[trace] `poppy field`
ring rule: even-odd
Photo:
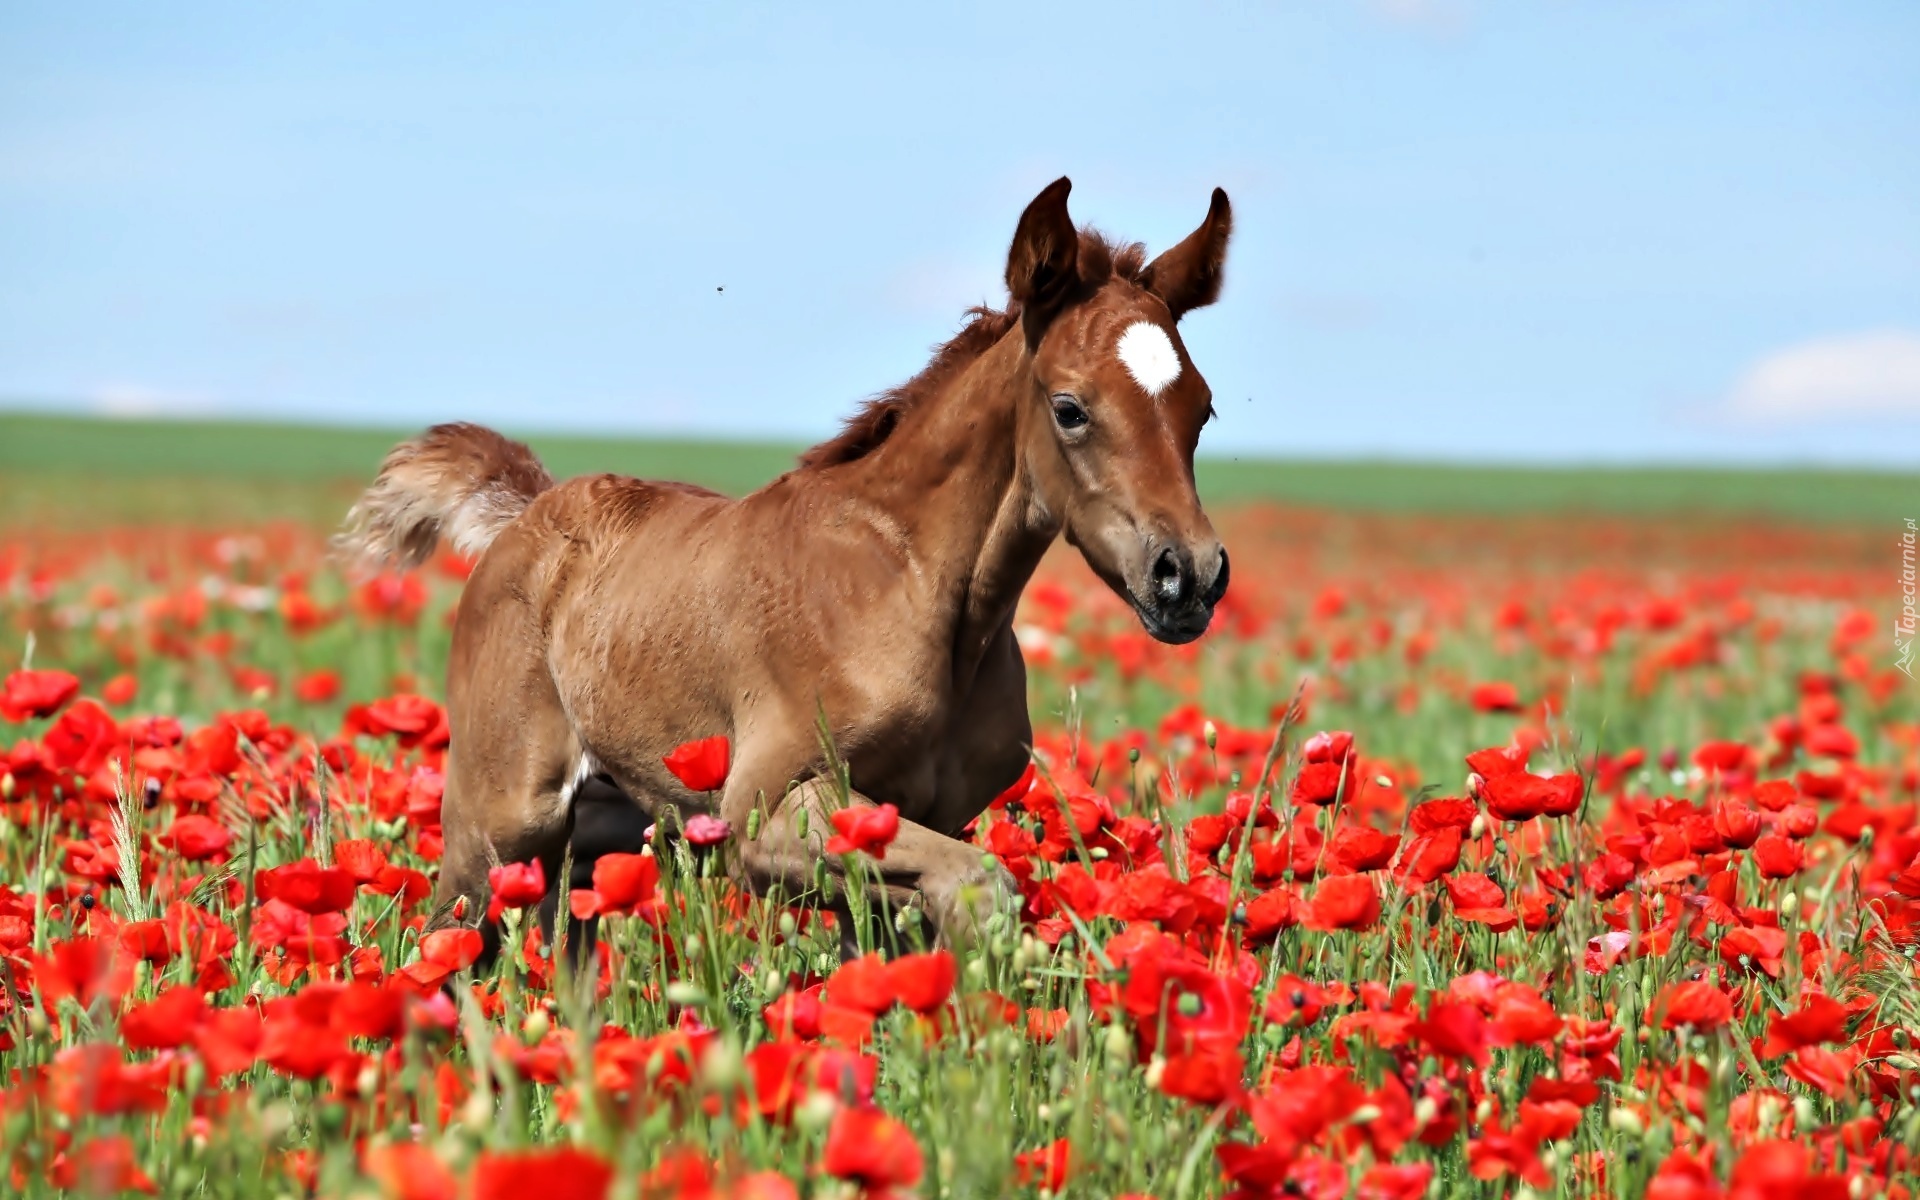
[[[846,956],[831,894],[749,897],[728,882],[730,850],[759,829],[664,817],[649,843],[606,857],[556,904],[598,931],[540,913],[551,882],[537,864],[500,863],[491,878],[503,949],[487,964],[473,930],[422,932],[438,855],[446,725],[437,697],[464,563],[448,555],[412,575],[350,580],[328,563],[324,529],[305,523],[0,531],[0,1177],[8,1194],[375,1198],[1190,1197],[1654,1196],[1666,1199],[1913,1196],[1920,1185],[1920,689],[1895,664],[1900,521],[1797,524],[1732,516],[1420,515],[1247,505],[1219,514],[1236,573],[1209,635],[1185,648],[1157,644],[1066,549],[1047,560],[1019,615],[1037,740],[1031,771],[976,822],[973,839],[1019,881],[1022,906],[965,947],[937,947],[910,909],[852,923],[860,953]],[[877,871],[892,831],[885,808],[837,812],[829,851]],[[676,752],[681,778],[713,785],[728,766],[724,739]]]

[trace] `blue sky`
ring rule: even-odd
[[[1049,179],[1071,174],[1075,216],[1159,249],[1197,225],[1214,184],[1232,194],[1239,226],[1223,302],[1188,319],[1183,332],[1224,413],[1208,450],[1522,461],[1714,460],[1912,463],[1920,435],[1920,5],[1329,0],[1258,4],[501,5],[184,3],[11,6],[0,12],[0,397],[92,411],[231,413],[406,425],[457,415],[519,429],[651,430],[802,437],[824,433],[859,398],[913,373],[970,302],[999,299],[1004,250],[1020,208]]]

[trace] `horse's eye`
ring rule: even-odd
[[[1052,409],[1057,425],[1064,430],[1072,430],[1085,426],[1089,420],[1085,410],[1073,396],[1066,394],[1057,394],[1052,397]]]

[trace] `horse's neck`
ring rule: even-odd
[[[1058,522],[1037,503],[1019,457],[1018,407],[1029,384],[1022,334],[1017,327],[919,410],[904,417],[900,428],[869,457],[869,477],[875,498],[881,498],[902,523],[915,565],[949,607],[958,651],[964,658],[978,653],[1010,621],[1015,603],[1058,531]]]

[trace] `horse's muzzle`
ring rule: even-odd
[[[1159,641],[1172,644],[1189,643],[1207,632],[1214,609],[1227,591],[1230,575],[1229,559],[1224,547],[1215,548],[1214,554],[1198,556],[1200,561],[1214,560],[1204,572],[1196,565],[1196,555],[1187,547],[1169,544],[1154,553],[1145,588],[1137,589],[1132,603],[1146,630]]]

